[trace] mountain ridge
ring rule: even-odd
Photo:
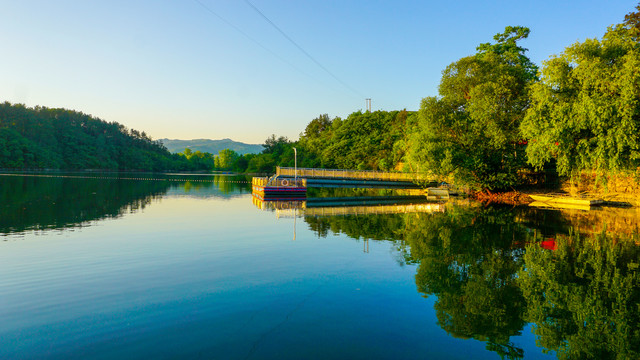
[[[230,149],[241,155],[248,154],[254,154],[261,153],[264,148],[261,144],[249,144],[232,140],[228,138],[218,140],[208,139],[193,139],[189,140],[164,138],[158,140],[172,153],[178,153],[183,151],[188,148],[194,151],[208,152],[215,155],[224,149]]]

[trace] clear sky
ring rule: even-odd
[[[451,62],[474,53],[478,44],[488,42],[508,25],[521,25],[531,28],[530,37],[522,43],[531,59],[538,65],[571,44],[589,38],[600,38],[609,25],[622,22],[625,14],[633,12],[638,0],[436,1],[310,0],[217,0],[0,0],[0,101],[73,109],[147,133],[155,139],[229,138],[250,143],[262,143],[270,134],[283,135],[295,141],[311,119],[321,114],[344,117],[352,112],[365,109],[365,98],[372,98],[372,110],[417,110],[423,97],[436,95],[441,72]],[[254,9],[250,3],[310,56],[306,55]]]

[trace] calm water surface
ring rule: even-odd
[[[76,174],[70,177],[0,176],[0,359],[218,358],[223,359],[396,359],[400,358],[469,359],[638,358],[640,342],[640,292],[637,212],[633,209],[592,212],[570,212],[508,207],[488,207],[470,203],[382,205],[307,207],[300,203],[276,204],[253,200],[247,178],[227,176]]]

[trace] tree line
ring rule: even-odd
[[[527,50],[518,44],[529,36],[530,29],[520,26],[508,26],[490,42],[478,45],[475,54],[457,60],[443,70],[438,95],[424,98],[418,112],[402,110],[396,111],[355,112],[343,119],[322,114],[308,124],[297,142],[274,134],[265,140],[263,153],[241,155],[228,148],[215,155],[187,149],[180,154],[171,154],[157,141],[153,141],[144,133],[69,110],[38,107],[31,109],[7,103],[0,105],[0,168],[112,169],[121,170],[226,170],[247,173],[273,173],[276,166],[294,166],[294,147],[301,167],[337,168],[418,172],[476,190],[508,189],[525,183],[529,175],[549,168],[563,176],[572,176],[581,172],[615,173],[622,172],[640,177],[640,4],[635,11],[626,15],[623,22],[609,27],[601,39],[591,39],[573,44],[538,67],[526,55]]]
[[[54,109],[40,106],[29,108],[21,104],[12,104],[5,102],[0,104],[0,168],[9,169],[62,169],[67,170],[86,169],[142,171],[185,170],[209,170],[208,158],[199,156],[191,158],[178,154],[172,154],[158,141],[154,141],[144,132],[140,132],[134,129],[127,129],[124,125],[114,122],[108,122],[77,111],[62,109]]]
[[[344,120],[338,117],[332,119],[326,114],[321,115],[310,122],[298,141],[291,141],[287,137],[272,135],[265,140],[263,153],[240,155],[229,149],[221,151],[216,158],[216,168],[251,173],[273,173],[276,166],[294,167],[295,161],[294,147],[298,153],[297,165],[301,167],[316,168],[330,168],[372,170],[394,170],[401,164],[406,152],[405,138],[408,133],[407,128],[416,116],[416,112],[398,111],[354,112]]]
[[[509,189],[527,182],[525,175],[550,169],[562,176],[570,176],[583,172],[609,173],[624,172],[640,177],[640,40],[640,4],[635,11],[626,15],[623,22],[609,27],[601,39],[591,39],[573,44],[538,67],[526,55],[526,50],[518,43],[529,36],[530,29],[520,26],[507,26],[505,31],[494,36],[494,42],[479,44],[476,54],[456,60],[443,70],[438,95],[424,98],[418,112],[398,111],[355,112],[344,119],[320,115],[309,123],[297,142],[273,135],[266,141],[264,153],[251,157],[246,164],[253,170],[271,171],[275,165],[293,166],[293,146],[301,157],[297,164],[307,167],[410,171],[424,173],[477,190]]]

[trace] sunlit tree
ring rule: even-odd
[[[412,145],[408,159],[419,171],[434,174],[444,178],[450,178],[457,183],[476,189],[501,189],[518,184],[517,172],[523,168],[525,161],[519,127],[529,103],[528,92],[529,85],[534,81],[537,68],[525,55],[526,49],[519,46],[518,42],[528,37],[530,29],[517,26],[506,28],[504,33],[494,36],[496,43],[486,43],[478,46],[476,55],[463,58],[451,64],[444,70],[439,89],[440,97],[428,97],[422,100],[417,131],[413,135]]]
[[[636,12],[627,15],[624,23],[610,27],[601,40],[591,39],[567,47],[564,52],[547,60],[542,69],[540,82],[532,86],[531,95],[532,104],[522,124],[522,131],[528,140],[527,154],[529,162],[539,168],[553,159],[557,160],[558,171],[566,176],[575,170],[588,170],[605,171],[627,169],[634,169],[640,165],[640,49],[638,19],[640,15]]]

